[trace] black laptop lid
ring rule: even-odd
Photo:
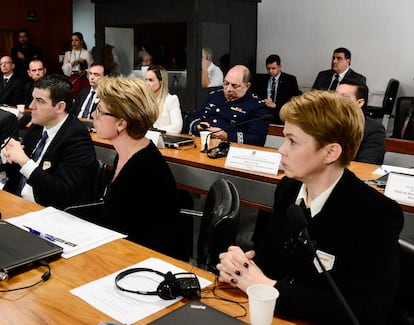
[[[15,273],[17,271],[29,267],[36,262],[40,260],[48,260],[56,258],[62,254],[63,248],[20,228],[5,221],[0,221],[0,270],[9,274]]]

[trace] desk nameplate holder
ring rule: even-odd
[[[281,154],[276,152],[263,151],[261,150],[236,147],[231,146],[228,153],[225,164],[225,167],[237,168],[251,171],[264,173],[273,175],[277,175],[279,168],[281,158]]]
[[[395,173],[389,173],[387,182],[384,193],[387,196],[393,199],[401,204],[409,205],[410,206],[414,206],[414,175]]]

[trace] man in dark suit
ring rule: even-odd
[[[366,84],[366,77],[356,72],[350,68],[351,60],[351,52],[347,49],[342,47],[334,50],[331,63],[331,69],[322,71],[318,73],[317,77],[312,87],[313,89],[326,90],[336,90],[337,86],[343,79],[347,78],[351,78],[359,81],[364,84]]]
[[[42,77],[46,74],[47,70],[42,60],[35,58],[37,59],[32,59],[29,63],[27,73],[30,78],[30,80],[26,83],[24,92],[25,100],[25,108],[29,108],[31,103],[33,99],[32,94],[34,87],[34,82]]]
[[[14,74],[15,64],[10,56],[3,56],[0,60],[0,65],[2,76],[0,84],[0,104],[13,105],[24,104],[24,81]]]
[[[2,156],[10,163],[4,165],[8,179],[3,189],[45,206],[53,206],[61,209],[76,204],[84,203],[88,201],[92,193],[93,182],[97,168],[97,161],[93,142],[85,125],[69,112],[72,103],[73,89],[71,84],[64,75],[52,74],[39,79],[34,84],[32,112],[32,124],[24,136],[22,143],[12,138],[2,151]]]
[[[293,75],[282,72],[281,60],[279,55],[273,54],[267,57],[265,62],[268,75],[256,75],[255,79],[252,83],[252,92],[257,94],[259,97],[263,98],[272,115],[274,116],[273,123],[282,124],[282,122],[279,117],[280,108],[293,96],[299,95],[300,93],[296,77]]]
[[[380,165],[383,163],[384,157],[386,151],[385,142],[386,132],[383,124],[365,115],[364,135],[358,151],[354,160],[357,161]],[[368,87],[364,84],[357,80],[348,78],[342,80],[337,88],[337,92],[355,101],[362,110],[363,110],[367,103],[369,91]]]
[[[89,69],[88,76],[90,87],[82,89],[78,94],[73,104],[71,112],[76,116],[80,118],[91,118],[91,113],[95,110],[97,105],[96,96],[96,90],[98,86],[100,79],[109,75],[109,71],[103,64],[97,63],[93,63]]]

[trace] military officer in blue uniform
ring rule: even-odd
[[[213,138],[218,138],[224,141],[235,142],[263,146],[265,142],[268,129],[268,121],[259,119],[269,113],[263,100],[254,95],[249,91],[250,85],[250,73],[248,67],[241,65],[236,65],[228,71],[224,79],[223,85],[223,89],[212,91],[207,98],[202,107],[189,118],[189,130],[191,134],[198,135],[200,130],[206,130],[215,133],[210,136]],[[253,121],[240,126],[230,127],[233,125],[256,118],[257,120]]]

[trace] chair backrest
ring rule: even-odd
[[[230,245],[234,244],[237,235],[240,218],[240,199],[238,191],[233,183],[224,179],[218,179],[213,183],[208,192],[203,211],[203,217],[201,223],[197,249],[198,259],[198,265],[214,272],[215,266],[219,262],[218,255],[226,250]]]
[[[383,101],[383,107],[384,115],[391,115],[393,108],[397,98],[397,95],[399,87],[399,81],[395,79],[391,78],[388,82],[386,90]]]
[[[401,132],[403,125],[404,122],[407,116],[407,115],[414,106],[414,97],[402,96],[397,99],[395,114],[395,118],[394,122],[392,136],[390,137],[396,138],[400,138],[402,137]]]
[[[90,199],[91,202],[96,202],[102,200],[104,197],[108,188],[110,181],[110,175],[111,173],[107,164],[103,161],[99,159],[97,160],[98,164],[96,171]]]

